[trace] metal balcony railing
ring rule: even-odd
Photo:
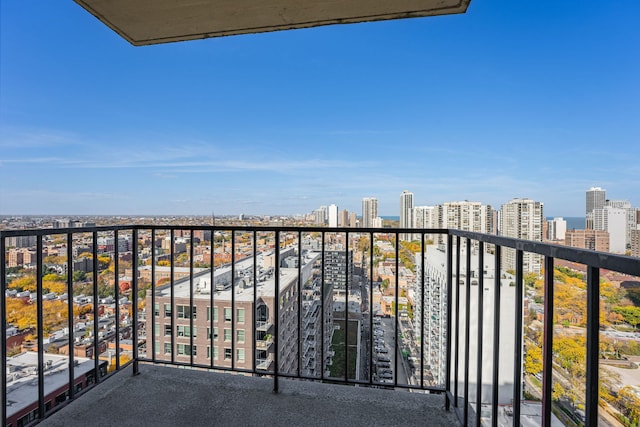
[[[137,374],[139,361],[273,376],[273,388],[277,391],[279,376],[389,388],[422,390],[446,395],[447,411],[453,407],[464,425],[481,425],[482,406],[489,406],[488,423],[498,426],[499,410],[506,406],[513,419],[521,419],[524,393],[525,316],[524,253],[537,255],[544,280],[543,319],[554,319],[554,266],[557,259],[582,264],[586,269],[586,365],[584,381],[584,419],[588,425],[598,425],[599,408],[600,271],[605,269],[640,277],[640,259],[543,243],[448,229],[361,229],[308,227],[168,226],[137,225],[58,229],[0,231],[0,271],[1,297],[0,330],[2,341],[2,418],[5,424],[20,425],[46,417],[68,399],[73,399],[130,364]],[[378,257],[371,249],[379,239],[393,244],[395,273],[403,262],[415,262],[416,282],[401,288],[398,274],[389,284],[388,296],[375,303],[374,267]],[[540,424],[550,426],[553,415],[554,321],[543,322]],[[16,237],[34,241],[24,249],[34,258],[22,287],[33,287],[27,294],[8,287],[15,279],[9,254]],[[324,276],[327,271],[351,271],[349,250],[361,250],[360,279],[333,284]],[[419,257],[408,254],[400,240],[403,235],[418,236]],[[116,243],[107,253],[96,242],[105,237],[129,242],[129,252]],[[341,265],[325,258],[326,250],[345,250]],[[305,331],[304,326],[319,316],[320,332]],[[65,282],[55,284],[58,293],[51,292],[51,271]],[[442,237],[441,245],[427,245],[425,235]],[[309,288],[319,310],[307,311]],[[508,404],[504,404],[504,376],[510,379]],[[334,317],[330,301],[339,302],[344,312]],[[22,349],[18,344],[21,333],[34,339]],[[304,336],[319,334],[314,348],[304,342]],[[505,315],[513,327],[513,336],[505,336]],[[74,299],[82,289],[85,294],[82,309]],[[16,390],[32,387],[30,400]],[[196,254],[209,256],[210,263],[196,262]],[[216,265],[215,254],[223,254],[226,265]],[[106,292],[112,295],[114,303],[100,303]],[[178,339],[178,327],[194,332]],[[512,293],[513,303],[503,304],[507,290]],[[502,361],[514,359],[506,373]],[[503,289],[503,276],[514,285]],[[159,266],[169,264],[169,271],[161,274]],[[14,309],[20,306],[28,315],[21,316]],[[342,290],[330,298],[333,286]],[[51,315],[55,295],[57,315]],[[54,253],[55,262],[44,261]],[[503,350],[507,341],[512,351]],[[88,257],[77,254],[88,250]]]

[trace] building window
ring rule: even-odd
[[[190,319],[192,315],[194,320],[195,318],[196,320],[196,306],[192,307],[192,311],[189,306],[179,305],[177,307],[177,317],[180,319]]]
[[[237,341],[240,342],[244,342],[245,340],[245,331],[246,330],[241,329],[237,330]]]
[[[214,352],[214,359],[217,360],[219,356],[219,348],[217,347],[215,347],[213,348]]]
[[[154,315],[155,317],[159,317],[159,311],[160,313],[159,304],[157,301],[155,304],[154,302]]]
[[[214,307],[213,314],[214,323],[215,322],[219,321],[218,320],[218,307]]]
[[[164,343],[164,354],[171,354],[171,343]]]
[[[168,325],[164,325],[164,336],[171,336],[172,332],[171,326],[170,324]]]
[[[245,350],[243,349],[237,349],[237,361],[240,362],[244,362],[245,360]]]
[[[154,334],[155,336],[159,336],[160,334],[160,324],[158,323],[154,323]]]
[[[231,341],[232,337],[232,330],[230,329],[225,328],[224,331],[224,341]]]
[[[194,345],[192,348],[190,345],[186,344],[178,344],[177,347],[177,354],[180,355],[189,355],[193,354],[195,356],[197,353],[197,347]]]
[[[245,310],[244,308],[240,308],[236,310],[237,318],[237,322],[240,323],[244,323],[245,321]]]
[[[219,332],[218,327],[214,327],[213,338],[215,340],[219,339],[218,338]]]
[[[180,337],[190,337],[191,335],[191,330],[190,326],[184,325],[178,325],[177,328],[177,335]],[[197,337],[197,329],[194,325],[193,332],[193,337]]]
[[[230,308],[224,308],[224,318],[226,322],[230,322],[232,319],[232,309]]]
[[[231,360],[232,358],[232,349],[230,348],[225,348],[224,351],[224,360]]]
[[[171,305],[166,303],[164,305],[164,316],[167,317],[171,317],[172,313],[171,309]]]
[[[160,343],[156,341],[155,343],[154,350],[155,354],[159,354],[160,352]]]
[[[207,359],[210,359],[211,357],[211,347],[209,346],[207,346]]]
[[[210,321],[211,319],[211,307],[207,307],[207,321]]]

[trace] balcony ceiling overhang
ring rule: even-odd
[[[74,0],[81,6],[132,44],[137,46],[242,34],[312,27],[323,25],[360,22],[464,13],[471,0]]]

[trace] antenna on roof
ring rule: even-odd
[[[212,226],[215,227],[215,215],[213,210],[212,213]]]

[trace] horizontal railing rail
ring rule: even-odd
[[[417,390],[444,394],[464,425],[481,425],[481,403],[490,401],[491,425],[498,425],[500,360],[506,357],[500,343],[511,340],[502,334],[500,318],[507,313],[514,319],[512,390],[513,419],[520,419],[523,396],[523,338],[525,253],[538,255],[544,279],[544,320],[553,318],[553,271],[556,259],[585,265],[587,288],[585,418],[588,426],[598,424],[600,270],[609,270],[640,277],[640,259],[520,239],[449,229],[421,229],[230,226],[122,225],[91,227],[0,231],[0,257],[2,365],[2,419],[6,422],[40,420],[59,408],[52,402],[65,403],[110,376],[107,370],[116,372],[131,365],[135,375],[141,362],[240,372],[272,377],[277,392],[279,377]],[[9,294],[9,238],[35,238],[35,264],[35,290],[29,310],[35,311],[35,324],[26,325],[35,337],[37,385],[33,404],[14,411],[10,395],[16,380],[7,327]],[[50,390],[44,370],[52,357],[44,348],[50,319],[45,317],[45,284],[44,239],[58,238],[58,254],[63,250],[64,295],[56,295],[66,307],[67,381],[62,389]],[[550,426],[552,416],[553,322],[544,322],[541,425]],[[501,279],[506,251],[513,251],[514,307],[502,305]],[[78,303],[79,282],[74,279],[74,262],[81,258],[73,249],[89,250],[87,273],[90,294]],[[483,362],[491,360],[491,396],[483,396]],[[401,285],[400,269],[413,262],[414,283]],[[383,258],[391,279],[379,283],[376,265]],[[486,276],[485,257],[493,257],[493,282]],[[491,305],[492,327],[486,327],[485,301]],[[418,246],[408,252],[400,241],[415,239]],[[374,298],[384,286],[387,295],[374,304]],[[109,249],[98,249],[101,238],[109,239]],[[86,344],[74,345],[82,329]],[[100,302],[105,293],[112,297],[114,304]],[[485,300],[485,290],[493,291],[493,301]],[[439,245],[428,245],[427,239],[439,240]],[[482,345],[489,336],[492,340],[492,347]],[[121,237],[129,248],[120,250]],[[428,254],[441,257],[437,264]],[[104,323],[114,325],[104,332]]]

